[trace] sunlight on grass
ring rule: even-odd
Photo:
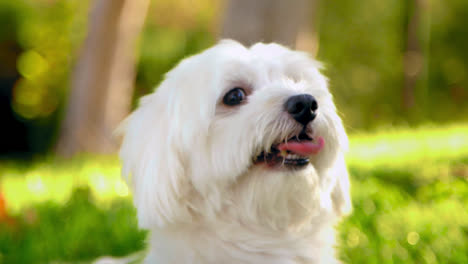
[[[70,196],[74,188],[79,187],[89,187],[98,203],[103,206],[108,205],[114,198],[121,197],[126,197],[130,194],[127,186],[120,176],[120,167],[116,157],[113,156],[109,157],[92,157],[92,159],[81,159],[70,161],[48,161],[37,163],[32,167],[25,170],[19,170],[15,167],[7,167],[1,170],[1,181],[0,186],[7,202],[7,206],[11,212],[16,213],[22,209],[32,204],[47,201],[52,201],[62,204],[66,202]]]
[[[22,209],[36,203],[50,200],[62,204],[66,202],[70,196],[73,189],[77,187],[89,187],[100,206],[105,206],[115,198],[130,196],[127,186],[120,177],[120,165],[116,156],[98,157],[92,157],[82,157],[69,161],[63,161],[49,160],[37,163],[29,168],[18,168],[18,164],[5,165],[0,171],[1,179],[0,187],[7,203],[8,210],[16,214]],[[412,130],[404,130],[384,131],[373,133],[357,134],[350,136],[350,151],[347,156],[350,167],[357,167],[372,168],[382,166],[403,167],[410,163],[419,162],[433,162],[443,159],[451,159],[457,157],[468,157],[468,125],[463,124],[446,127],[428,127]],[[418,167],[421,171],[420,175],[435,174],[443,174],[438,167],[431,163],[426,169],[432,171],[425,173],[424,168]]]
[[[384,264],[405,263],[468,263],[468,241],[466,237],[468,222],[468,213],[465,209],[468,202],[468,123],[444,127],[425,127],[413,130],[405,129],[355,134],[350,136],[350,151],[347,155],[352,185],[353,213],[338,226],[338,254],[344,263],[380,263]],[[83,156],[68,160],[52,158],[30,164],[23,164],[19,162],[4,162],[0,168],[0,191],[6,204],[9,217],[3,220],[4,226],[12,223],[18,227],[0,230],[0,241],[8,263],[29,263],[33,260],[66,260],[91,259],[104,255],[124,255],[144,249],[146,233],[138,229],[136,217],[128,188],[120,176],[120,164],[116,156]]]
[[[446,127],[425,127],[412,130],[408,129],[404,130],[399,129],[374,133],[353,134],[350,139],[350,151],[347,156],[348,165],[355,166],[372,167],[384,165],[392,165],[405,166],[410,163],[426,161],[430,162],[442,159],[452,159],[458,157],[468,157],[468,124],[462,124]]]

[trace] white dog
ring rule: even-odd
[[[129,176],[140,227],[150,230],[148,254],[144,263],[158,264],[213,263],[217,264],[246,263],[290,264],[297,263],[337,263],[334,252],[334,226],[339,218],[350,209],[349,181],[343,155],[347,145],[347,137],[327,87],[327,80],[319,71],[320,65],[302,53],[290,50],[277,44],[257,44],[247,48],[234,41],[221,41],[218,45],[183,61],[167,74],[166,78],[154,93],[143,98],[139,107],[123,124],[124,137],[120,155],[123,162],[123,175]]]

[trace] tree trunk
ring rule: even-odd
[[[416,87],[421,77],[426,77],[421,74],[427,75],[422,71],[426,70],[424,66],[428,62],[424,62],[424,52],[422,46],[428,42],[428,30],[427,25],[423,25],[425,21],[424,16],[427,10],[428,4],[427,0],[414,0],[408,3],[410,5],[410,11],[408,23],[406,49],[404,56],[404,84],[402,94],[402,103],[404,111],[410,111],[415,106],[416,96]],[[425,91],[425,86],[421,88]],[[422,85],[426,85],[424,82]]]
[[[312,7],[315,1],[311,0],[292,0],[288,1],[280,0],[230,0],[227,4],[225,15],[221,30],[221,37],[234,39],[246,45],[251,45],[257,42],[276,42],[293,48],[297,48],[308,51],[316,51],[317,44],[312,31]]]
[[[135,48],[137,39],[142,28],[150,0],[96,0],[90,18],[87,38],[82,49],[81,54],[73,75],[71,91],[67,110],[57,146],[57,153],[64,156],[70,156],[79,152],[108,153],[115,151],[118,145],[112,136],[113,131],[128,113],[130,109],[133,90],[133,84],[135,73]]]

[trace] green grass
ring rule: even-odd
[[[348,162],[352,180],[353,214],[340,225],[340,255],[345,263],[468,263],[468,179],[468,125],[458,125],[447,127],[426,127],[414,130],[405,130],[385,131],[374,134],[358,134],[351,137]]]
[[[468,125],[460,124],[447,127],[425,127],[413,130],[409,129],[390,130],[351,136],[348,162],[352,180],[353,214],[339,225],[339,254],[345,263],[468,263],[468,161]],[[0,217],[0,263],[50,263],[54,261],[88,261],[103,255],[123,256],[144,248],[145,232],[137,230],[135,214],[127,188],[120,178],[119,164],[115,157],[80,157],[69,161],[51,159],[28,164],[11,161],[0,163],[0,188],[6,202],[9,217]]]
[[[17,213],[34,203],[46,201],[51,201],[59,204],[63,204],[67,202],[74,189],[78,187],[90,188],[91,194],[100,206],[106,206],[116,198],[120,197],[123,198],[130,196],[129,191],[124,181],[120,178],[120,168],[119,163],[116,157],[102,156],[94,156],[92,157],[78,157],[68,161],[57,159],[49,159],[31,164],[23,164],[16,162],[9,162],[0,167],[0,187],[4,195],[8,202],[7,205],[12,213]]]
[[[427,126],[416,129],[395,129],[393,128],[373,133],[363,133],[353,134],[350,139],[350,152],[347,158],[348,164],[351,166],[366,167],[389,166],[395,167],[400,166],[405,167],[409,165],[425,162],[437,162],[445,160],[453,160],[462,159],[468,156],[468,124],[459,124],[457,125],[445,126],[441,127],[435,126]]]
[[[129,200],[117,199],[105,208],[97,206],[90,193],[89,188],[76,188],[67,203],[59,204],[52,202],[44,202],[37,204],[33,204],[19,215],[13,217],[0,225],[0,263],[51,263],[55,261],[64,261],[91,260],[102,255],[123,256],[142,249],[144,245],[145,231],[138,230],[136,221],[134,208]]]

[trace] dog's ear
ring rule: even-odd
[[[331,198],[335,212],[340,216],[349,214],[352,210],[352,206],[350,194],[350,184],[348,172],[347,170],[343,153],[339,153],[331,172],[336,180],[331,193]]]
[[[177,134],[174,127],[178,125],[171,117],[172,112],[170,108],[171,102],[163,101],[164,96],[157,96],[158,92],[142,98],[140,106],[123,122],[118,132],[124,136],[120,152],[120,157],[123,164],[122,173],[131,187],[135,206],[138,212],[139,225],[144,228],[156,225],[161,226],[179,219],[190,219],[187,209],[183,207],[181,202],[182,192],[181,188],[188,185],[181,182],[185,180],[184,165],[182,157],[183,152],[179,149]]]

